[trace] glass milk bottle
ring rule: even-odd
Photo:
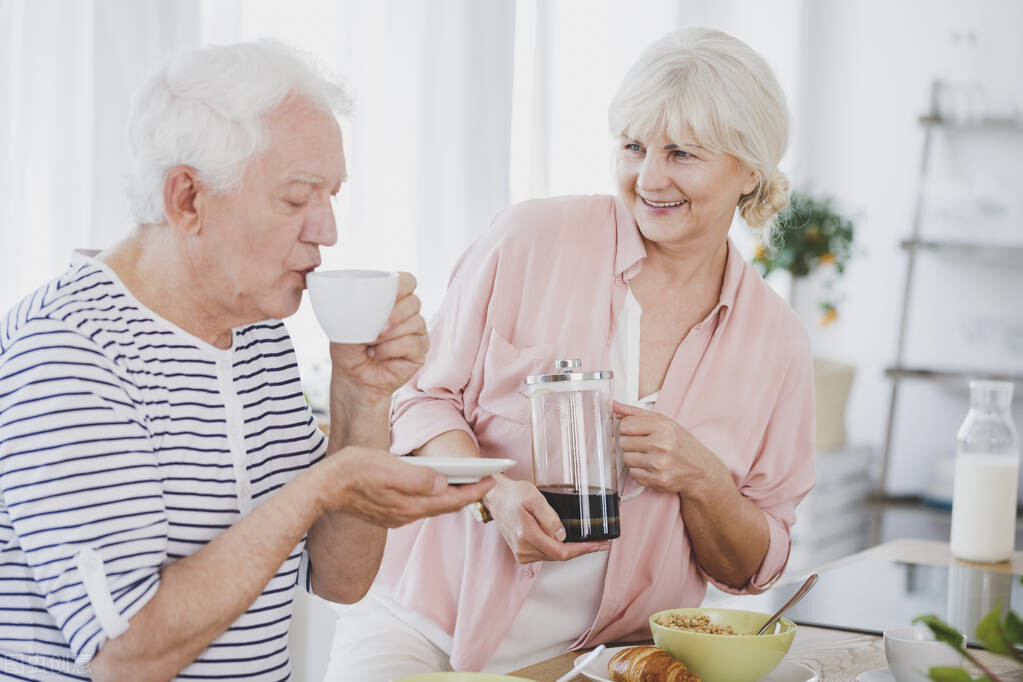
[[[970,381],[970,409],[958,432],[950,542],[952,554],[958,558],[980,562],[998,562],[1008,560],[1014,549],[1019,461],[1019,442],[1010,411],[1014,383],[995,381]]]

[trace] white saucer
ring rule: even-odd
[[[856,677],[857,682],[894,682],[894,679],[887,667],[878,669],[862,673]]]
[[[802,664],[792,661],[787,661],[783,660],[776,669],[759,682],[819,682],[819,677],[813,670]]]
[[[401,458],[401,461],[415,465],[427,467],[447,476],[449,484],[461,484],[475,482],[486,476],[505,471],[514,465],[515,461],[511,459],[501,458],[455,457],[426,457],[410,456]]]
[[[796,662],[783,660],[774,671],[759,681],[762,682],[819,682],[819,677],[809,668]],[[607,676],[607,666],[612,656],[619,651],[627,647],[616,647],[607,649],[584,669],[580,671],[582,675],[596,682],[612,682]]]

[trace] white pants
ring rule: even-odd
[[[339,609],[340,615],[324,682],[385,682],[408,675],[432,672],[452,672],[449,656],[412,627],[386,610],[378,607],[369,599],[361,603]]]
[[[372,590],[356,605],[337,607],[339,618],[325,681],[384,682],[407,675],[431,672],[450,672],[451,637],[425,617],[408,611],[383,594]],[[608,556],[604,551],[578,557],[568,562],[551,562],[545,564],[526,601],[512,623],[502,642],[483,668],[483,672],[503,674],[564,653],[594,621],[600,603]]]

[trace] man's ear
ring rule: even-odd
[[[199,196],[201,189],[197,171],[190,166],[181,165],[170,168],[165,177],[163,191],[164,207],[170,226],[185,233],[194,234],[201,229],[201,221],[199,215]]]

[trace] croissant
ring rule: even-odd
[[[654,646],[637,646],[620,650],[612,656],[608,664],[608,671],[613,682],[701,682],[699,677],[687,668],[684,664],[665,651]]]

